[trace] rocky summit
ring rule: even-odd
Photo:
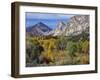
[[[54,31],[53,37],[54,36],[61,35],[68,36],[72,35],[76,35],[80,34],[84,31],[88,33],[89,33],[89,16],[87,15],[77,15],[72,17],[65,23],[61,22],[57,23],[59,24]]]

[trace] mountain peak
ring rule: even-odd
[[[51,31],[52,29],[45,24],[41,22],[40,22],[35,25],[33,27],[41,29],[43,32]]]
[[[38,23],[33,26],[37,26],[35,27],[39,26],[43,26],[48,27],[47,25],[41,22]]]
[[[40,22],[35,25],[39,26],[44,25],[46,26],[44,23]]]
[[[45,23],[40,22],[37,24],[43,24]]]
[[[27,28],[26,31],[27,32],[31,34],[33,36],[38,36],[47,35],[44,33],[51,31],[53,29],[50,28],[45,24],[41,22],[38,23],[32,26]]]

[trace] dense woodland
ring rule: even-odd
[[[49,66],[58,65],[56,66],[61,65],[72,65],[79,64],[77,65],[84,64],[89,64],[89,34],[88,34],[84,32],[82,32],[82,34],[75,36],[76,35],[72,36],[59,36],[53,37],[49,36],[45,37],[47,36],[39,36],[41,37],[33,36],[35,37],[30,36],[26,37],[26,67],[42,66]]]

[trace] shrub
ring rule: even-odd
[[[58,50],[62,50],[66,49],[67,45],[67,38],[65,36],[61,36],[57,39],[56,44],[56,46]]]
[[[75,42],[70,42],[72,41],[68,42],[67,47],[67,49],[71,57],[74,57],[75,56],[75,52],[77,52],[77,46]]]
[[[85,40],[82,45],[82,50],[83,52],[88,54],[89,52],[89,41]]]
[[[37,61],[39,57],[40,56],[42,51],[44,51],[44,49],[39,43],[36,39],[30,39],[26,47],[26,53],[27,57],[26,55],[27,59],[31,58],[29,59],[31,59],[31,63],[34,59]],[[26,60],[28,61],[30,60]],[[28,58],[28,57],[29,57],[29,58]]]

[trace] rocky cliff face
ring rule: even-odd
[[[59,22],[56,29],[54,31],[54,36],[61,35],[62,35],[66,28],[66,24],[62,22]]]
[[[65,23],[65,24],[62,22],[59,23],[57,27],[54,31],[54,36],[61,35],[69,36],[72,35],[76,35],[80,34],[84,31],[88,33],[89,33],[89,16],[87,15],[78,15],[71,17],[68,22]]]
[[[68,35],[73,35],[71,34],[76,35],[82,33],[84,31],[90,32],[88,31],[89,29],[89,16],[87,15],[78,15],[73,17],[72,17],[67,24],[65,31],[65,34]],[[88,30],[87,31],[87,29],[88,29]]]

